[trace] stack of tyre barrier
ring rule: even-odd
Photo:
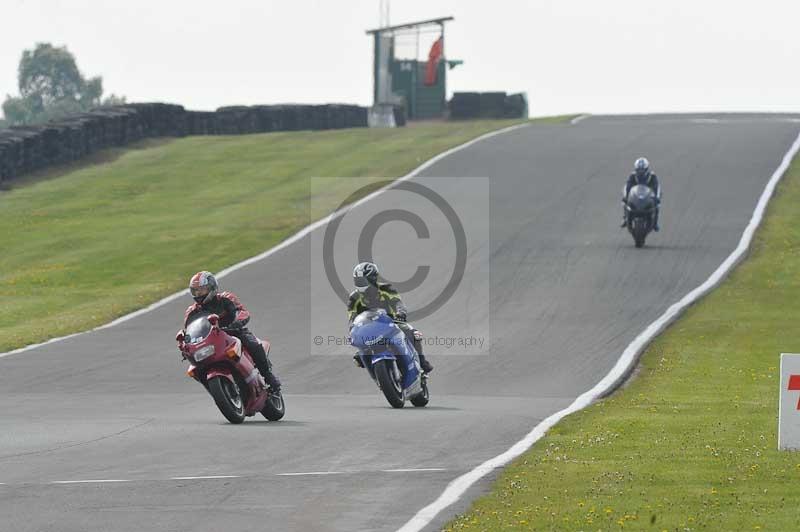
[[[504,104],[504,118],[528,118],[528,103],[526,94],[520,93],[507,95]]]
[[[528,114],[527,97],[522,93],[509,95],[504,92],[455,92],[449,103],[450,119],[459,119],[492,118],[498,119],[503,118],[527,118]]]
[[[367,126],[367,108],[349,105],[263,105],[259,106],[239,106],[223,107],[212,113],[187,111],[188,135],[216,134],[233,135],[280,131],[336,129]]]
[[[367,126],[367,108],[351,105],[281,105],[242,107],[223,107],[214,112],[187,111],[182,106],[157,103],[142,103],[103,108],[36,126],[7,128],[0,130],[0,182],[53,165],[75,161],[104,148],[120,146],[146,138],[159,137],[180,137],[190,135],[227,135],[282,131],[335,129]]]

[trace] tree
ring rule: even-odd
[[[78,68],[74,56],[64,47],[55,47],[48,43],[38,43],[34,50],[25,50],[19,63],[18,76],[19,97],[8,96],[3,104],[3,110],[8,122],[15,125],[38,123],[83,111],[105,104],[114,105],[124,101],[124,99],[113,95],[105,101],[102,100],[103,87],[101,76],[85,79]]]

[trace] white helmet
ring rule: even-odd
[[[635,173],[639,176],[644,176],[649,174],[650,170],[650,163],[645,157],[641,157],[635,160],[634,167]]]

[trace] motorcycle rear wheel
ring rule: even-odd
[[[270,396],[268,397],[263,409],[261,410],[261,414],[270,421],[277,421],[283,418],[285,414],[285,404],[281,392],[274,393],[270,391]]]
[[[423,377],[421,381],[421,385],[422,391],[410,399],[411,403],[416,407],[425,407],[429,402],[429,392],[427,384],[427,378]]]
[[[238,384],[232,382],[228,379],[224,377],[214,377],[208,381],[208,389],[218,408],[223,415],[230,423],[239,424],[245,420],[244,403]]]
[[[395,376],[394,365],[393,361],[384,359],[377,362],[373,367],[375,375],[381,390],[389,403],[394,408],[403,408],[404,404],[404,400],[401,386]]]

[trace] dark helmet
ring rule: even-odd
[[[369,262],[363,262],[356,265],[353,271],[354,284],[358,291],[363,292],[371,285],[377,287],[379,270],[376,264]]]
[[[207,271],[201,271],[192,276],[189,285],[190,292],[194,300],[199,304],[205,304],[211,301],[217,294],[219,286],[213,274]]]
[[[650,164],[648,160],[644,157],[640,157],[635,161],[634,166],[634,170],[637,176],[647,176],[650,172]]]

